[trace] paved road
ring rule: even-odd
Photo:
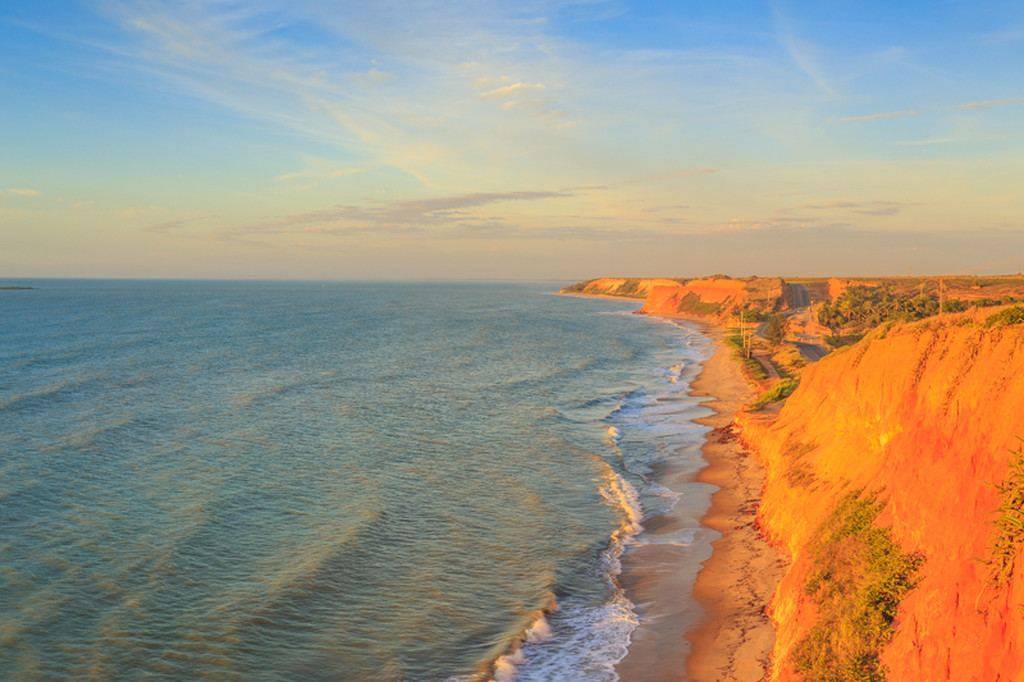
[[[789,307],[794,309],[801,308],[806,308],[811,305],[810,296],[808,290],[804,285],[796,284],[787,284],[787,295]]]
[[[813,362],[819,360],[823,357],[828,354],[829,351],[821,345],[810,343],[797,342],[795,344],[805,359]]]

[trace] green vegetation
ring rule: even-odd
[[[769,404],[783,400],[789,397],[799,385],[798,379],[787,378],[782,380],[770,389],[762,394],[752,406],[756,409],[761,409]]]
[[[639,290],[640,284],[640,280],[636,279],[626,279],[623,283],[616,291],[617,295],[632,297],[643,297]]]
[[[1002,500],[999,510],[999,516],[995,523],[996,537],[988,564],[992,581],[997,585],[1005,584],[1011,578],[1014,568],[1014,560],[1020,546],[1024,541],[1024,446],[1018,446],[1009,464],[1009,471],[1005,480],[998,488]]]
[[[938,314],[940,306],[938,297],[932,294],[904,295],[898,294],[891,287],[851,286],[834,301],[823,305],[818,314],[819,322],[836,332],[843,330],[867,330],[888,321],[911,321],[925,318]],[[962,300],[954,299],[944,301],[941,312],[960,312],[967,309],[968,303]]]
[[[756,307],[748,302],[743,306],[742,310],[735,313],[738,318],[741,311],[744,322],[763,322],[767,321],[772,317],[773,313],[761,307]]]
[[[1024,306],[1014,306],[998,312],[988,317],[985,323],[985,327],[998,327],[1024,323]]]
[[[734,355],[742,364],[746,373],[755,380],[760,381],[765,381],[768,377],[767,372],[758,360],[751,357],[746,357],[744,352],[742,339],[738,330],[737,330],[725,338],[726,343],[734,349]]]
[[[861,332],[856,334],[836,335],[829,336],[825,338],[826,342],[831,348],[836,349],[856,343],[865,336]]]
[[[818,621],[796,646],[792,655],[793,666],[808,679],[842,681],[885,680],[885,671],[879,659],[880,652],[893,636],[893,625],[901,599],[916,583],[915,576],[923,561],[922,555],[903,552],[893,541],[889,530],[876,527],[874,523],[883,505],[872,496],[862,497],[855,492],[846,497],[817,531],[810,545],[814,569],[809,576],[805,588],[807,594],[813,596],[818,607]]]
[[[788,484],[793,487],[809,487],[815,484],[817,480],[812,468],[806,461],[806,457],[818,447],[815,443],[799,442],[788,442],[786,448],[786,456],[788,465],[786,469],[785,477]]]
[[[586,287],[592,280],[584,280],[586,281],[577,282],[567,286],[560,291],[567,293],[571,293],[582,292]]]
[[[1011,296],[1007,296],[1002,298],[991,298],[987,297],[972,299],[968,302],[972,305],[979,307],[990,307],[1020,302],[1019,298]]]
[[[686,294],[680,301],[677,307],[677,312],[704,315],[713,315],[721,311],[721,306],[717,303],[703,302],[697,294],[691,291]]]
[[[776,313],[769,316],[763,334],[764,336],[772,346],[778,346],[783,342],[787,333],[788,319],[783,314]]]

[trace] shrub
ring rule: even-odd
[[[993,314],[986,319],[985,327],[998,327],[1024,323],[1024,306],[1013,306]]]
[[[786,399],[794,392],[799,383],[796,379],[787,378],[781,381],[760,396],[753,406],[756,409],[760,409],[771,403]]]
[[[785,316],[776,313],[770,316],[764,328],[764,336],[773,346],[777,346],[782,343],[786,336],[788,324],[788,320]]]
[[[577,282],[564,287],[561,291],[565,293],[570,293],[581,292],[585,290],[586,286],[595,280],[586,280]]]
[[[849,334],[845,335],[834,335],[826,337],[826,342],[831,348],[836,349],[846,346],[855,344],[863,338],[865,334]]]
[[[924,559],[920,554],[904,553],[892,539],[890,531],[873,525],[883,505],[873,497],[853,493],[844,498],[816,532],[809,546],[814,567],[805,585],[805,592],[814,598],[818,608],[818,620],[808,633],[794,648],[792,662],[797,671],[805,674],[806,679],[846,681],[863,680],[885,680],[885,671],[879,658],[882,649],[891,639],[899,605],[904,595],[917,584],[915,576]]]
[[[639,292],[640,288],[640,280],[632,278],[625,280],[622,285],[618,286],[617,295],[628,297],[643,297]]]
[[[677,306],[677,312],[704,315],[713,315],[720,312],[721,308],[720,304],[711,302],[705,302],[700,299],[699,295],[691,291],[686,294],[679,302]]]
[[[1018,446],[1011,459],[1007,476],[1003,483],[998,486],[1001,499],[998,518],[995,523],[996,537],[988,564],[992,581],[998,585],[1005,584],[1013,574],[1015,557],[1021,544],[1024,543],[1024,446]]]

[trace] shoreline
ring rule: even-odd
[[[764,679],[769,672],[775,632],[766,610],[786,564],[782,552],[769,544],[760,531],[756,517],[765,475],[763,464],[747,450],[735,431],[734,416],[756,394],[723,340],[724,329],[713,327],[706,331],[715,342],[715,351],[691,387],[692,394],[713,397],[706,405],[715,413],[698,421],[712,428],[701,451],[707,463],[696,479],[718,487],[700,523],[721,534],[712,544],[712,554],[699,571],[692,595],[704,610],[703,618],[685,636],[692,650],[686,662],[686,677],[695,680],[737,680],[754,682]]]
[[[780,552],[768,544],[757,527],[756,514],[764,479],[762,464],[747,452],[733,428],[735,414],[757,394],[724,341],[725,329],[715,322],[683,316],[658,316],[690,322],[710,339],[713,350],[689,388],[690,396],[711,398],[703,403],[713,414],[693,420],[710,428],[700,449],[704,464],[689,481],[714,486],[707,508],[697,514],[701,531],[718,535],[709,541],[711,555],[702,558],[694,581],[684,558],[669,556],[624,557],[623,584],[632,601],[644,605],[645,616],[633,635],[629,651],[616,668],[622,680],[762,680],[768,674],[775,633],[766,608],[782,574],[784,560]],[[693,599],[685,599],[678,593],[684,588]],[[683,586],[681,579],[691,579]]]

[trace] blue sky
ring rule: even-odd
[[[600,274],[854,274],[1017,271],[1024,237],[1024,5],[1018,2],[520,2],[334,2],[120,1],[27,3],[5,0],[0,5],[0,271],[2,275],[392,278],[478,277],[571,278]]]

